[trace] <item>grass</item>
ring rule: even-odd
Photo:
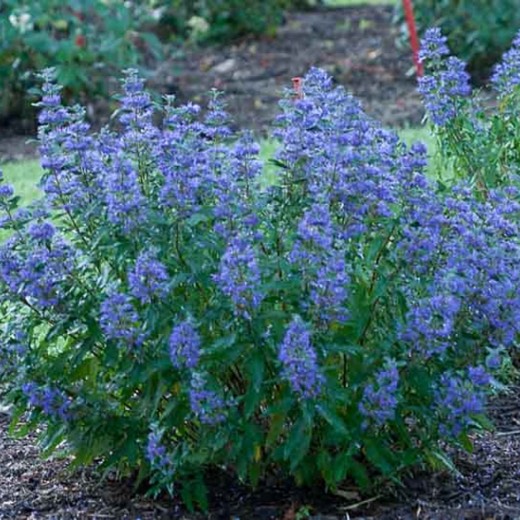
[[[26,204],[38,198],[41,194],[38,184],[42,171],[38,160],[33,159],[17,162],[12,162],[1,166],[6,182],[13,185],[16,194],[20,196],[22,204]]]
[[[8,163],[2,166],[2,168],[6,181],[14,186],[16,194],[20,196],[22,204],[27,204],[41,195],[38,184],[42,171],[38,160],[28,160],[14,163]],[[435,149],[436,145],[434,137],[426,127],[419,128],[408,128],[399,130],[399,134],[404,141],[408,144],[418,140],[424,142],[428,149],[431,160],[434,160]],[[265,162],[272,156],[276,148],[276,142],[267,140],[262,143],[260,158]],[[276,168],[268,163],[265,168],[264,177],[266,185],[271,184],[275,181],[276,175]],[[435,169],[434,163],[431,170]]]

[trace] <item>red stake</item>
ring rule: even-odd
[[[412,49],[413,55],[413,60],[415,65],[417,78],[422,77],[424,72],[422,63],[419,58],[419,52],[420,46],[418,37],[413,9],[412,0],[403,0],[403,5],[404,11],[409,33],[410,40],[410,44]]]
[[[303,97],[303,92],[302,88],[303,84],[303,79],[300,77],[293,77],[292,80],[293,87],[294,93],[296,99],[302,99]]]

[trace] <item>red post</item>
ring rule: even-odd
[[[424,73],[423,66],[419,58],[419,51],[420,47],[419,40],[416,27],[415,19],[413,9],[412,0],[403,0],[403,7],[408,28],[411,46],[413,54],[413,60],[416,68],[416,72],[417,78],[421,77]]]
[[[300,77],[293,77],[292,79],[294,94],[296,99],[302,99],[303,97],[303,79]]]

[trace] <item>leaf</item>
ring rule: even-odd
[[[271,421],[269,430],[266,437],[266,447],[272,447],[278,440],[283,430],[284,424],[285,424],[286,414],[282,413],[278,413],[271,416]]]
[[[349,437],[349,432],[344,423],[343,419],[330,407],[326,403],[322,403],[316,407],[318,414],[322,416],[334,429],[338,433],[345,437]]]
[[[312,428],[307,423],[307,422],[303,416],[294,425],[288,437],[284,447],[284,457],[290,464],[291,471],[294,471],[298,465],[308,453],[312,437]]]
[[[248,418],[253,414],[259,402],[262,397],[261,390],[265,368],[265,364],[263,354],[260,350],[257,350],[247,364],[247,368],[250,378],[248,390],[244,399],[244,415]]]
[[[252,487],[256,488],[259,482],[262,472],[262,465],[259,463],[254,463],[249,465],[248,473],[249,481]]]
[[[459,436],[458,440],[465,451],[469,452],[467,453],[472,453],[474,449],[473,444],[468,435],[464,433]]]
[[[366,438],[364,441],[365,452],[368,460],[384,474],[388,475],[394,470],[394,455],[386,446],[383,439],[379,438]]]
[[[201,508],[205,512],[208,508],[208,497],[207,488],[201,476],[195,480],[193,487],[193,496],[195,501]]]
[[[43,457],[47,457],[51,455],[54,450],[65,438],[65,434],[67,430],[67,426],[65,424],[61,424],[50,427],[49,426],[43,438],[42,449]]]
[[[426,457],[431,466],[434,470],[438,470],[447,469],[456,475],[460,475],[460,473],[451,459],[447,454],[439,450],[432,450],[427,453]]]
[[[351,474],[355,481],[362,489],[366,489],[370,487],[370,479],[367,471],[364,465],[358,461],[353,458],[350,462],[348,469],[350,474]]]

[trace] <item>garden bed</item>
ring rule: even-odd
[[[67,519],[94,518],[133,519],[174,518],[196,520],[205,518],[218,519],[273,519],[296,520],[296,513],[308,508],[311,519],[336,520],[348,518],[368,519],[479,520],[513,520],[520,516],[520,388],[514,388],[508,393],[491,402],[490,411],[496,425],[495,432],[474,435],[475,447],[472,454],[454,453],[460,476],[442,472],[431,475],[418,472],[403,479],[403,486],[386,487],[372,495],[360,496],[355,489],[347,489],[345,497],[324,494],[319,488],[299,490],[288,484],[265,484],[256,492],[238,485],[222,474],[209,479],[211,508],[208,514],[188,514],[179,501],[162,498],[155,501],[133,492],[131,482],[119,482],[112,475],[102,482],[96,466],[74,471],[67,470],[67,461],[54,457],[46,461],[41,460],[34,435],[17,441],[7,435],[8,415],[0,414],[0,518]]]
[[[129,406],[120,416],[116,413],[110,423],[117,434],[112,441],[103,444],[104,450],[86,450],[83,460],[92,460],[95,456],[108,459],[115,454],[122,458],[127,457],[130,467],[138,468],[141,460],[138,454],[146,441],[143,431],[148,430],[146,456],[153,469],[151,476],[163,473],[161,478],[168,478],[166,484],[170,484],[173,473],[189,489],[191,459],[181,460],[178,467],[172,464],[181,458],[169,458],[168,443],[178,443],[177,433],[182,432],[186,437],[184,442],[198,448],[202,454],[208,448],[204,446],[204,437],[210,446],[218,437],[205,427],[231,424],[248,442],[241,443],[231,436],[222,445],[214,444],[225,456],[220,458],[197,459],[201,476],[206,468],[225,464],[227,469],[205,475],[209,493],[209,513],[189,513],[177,497],[173,499],[163,495],[156,500],[141,495],[138,490],[134,489],[132,479],[122,479],[114,472],[102,477],[101,468],[95,464],[72,471],[68,469],[69,459],[55,455],[44,462],[38,449],[37,432],[17,441],[8,435],[9,411],[0,409],[0,518],[183,518],[197,520],[201,518],[258,518],[258,519],[302,520],[304,518],[333,520],[339,518],[520,518],[520,462],[517,456],[520,446],[520,407],[518,402],[518,388],[493,399],[489,405],[489,415],[495,420],[496,430],[470,434],[475,449],[466,454],[450,448],[450,453],[458,470],[434,472],[416,469],[403,475],[399,483],[374,485],[370,494],[362,494],[357,487],[345,481],[345,459],[336,456],[336,450],[343,450],[348,455],[348,461],[353,462],[352,468],[357,469],[358,460],[367,457],[366,471],[363,478],[356,481],[374,481],[373,471],[375,467],[387,475],[418,459],[409,459],[418,446],[425,452],[423,454],[426,461],[435,454],[439,459],[443,454],[431,451],[428,446],[430,440],[443,443],[449,438],[467,439],[455,427],[460,425],[453,420],[458,414],[465,421],[461,424],[465,428],[475,423],[470,422],[470,411],[476,416],[483,412],[483,394],[478,387],[490,385],[490,375],[485,371],[498,366],[491,354],[485,360],[487,369],[480,365],[467,367],[467,373],[457,372],[459,350],[453,349],[453,358],[441,356],[441,363],[429,375],[409,355],[401,361],[399,370],[394,359],[384,359],[378,338],[386,341],[394,331],[391,326],[377,331],[373,339],[366,333],[382,307],[385,293],[367,301],[371,304],[364,306],[355,299],[352,306],[356,310],[367,310],[366,317],[360,312],[364,324],[355,340],[364,349],[352,349],[340,343],[343,352],[343,365],[332,349],[324,354],[330,368],[343,366],[342,380],[339,376],[322,379],[308,327],[299,315],[288,316],[291,309],[284,309],[285,302],[294,302],[295,311],[306,306],[300,288],[302,284],[286,284],[284,287],[295,287],[288,292],[272,293],[282,301],[281,313],[259,314],[259,323],[266,324],[270,333],[260,336],[277,351],[265,349],[270,364],[263,360],[256,349],[244,350],[243,364],[238,370],[234,365],[222,382],[216,377],[214,382],[231,389],[234,396],[239,396],[238,415],[227,415],[235,401],[219,400],[220,397],[204,379],[223,366],[215,361],[227,361],[229,347],[235,343],[235,336],[229,336],[231,339],[213,341],[214,325],[211,326],[212,334],[200,326],[202,336],[212,346],[211,356],[203,357],[199,364],[199,346],[201,337],[190,317],[174,325],[168,343],[168,352],[147,350],[147,341],[166,337],[162,331],[144,329],[147,332],[160,334],[157,337],[138,334],[141,331],[140,316],[134,308],[133,300],[124,292],[110,292],[108,283],[98,288],[107,291],[100,305],[100,331],[89,323],[81,331],[83,343],[72,336],[76,345],[85,348],[85,355],[89,355],[92,341],[95,344],[96,333],[103,345],[132,348],[145,345],[142,352],[149,353],[153,362],[160,361],[159,365],[135,363],[139,365],[135,372],[129,372],[123,356],[114,358],[110,348],[102,349],[100,362],[89,359],[80,368],[86,371],[85,379],[97,382],[97,367],[111,368],[114,361],[116,370],[121,370],[121,380],[126,383],[129,376],[128,386],[135,385],[126,396],[131,396],[131,400],[125,399],[124,404]],[[383,53],[394,48],[391,41],[395,37],[390,28],[390,10],[373,8],[345,9],[336,11],[318,11],[304,14],[293,14],[273,41],[244,41],[214,50],[186,49],[183,57],[167,62],[157,71],[155,85],[157,90],[163,93],[177,93],[181,101],[203,101],[203,93],[213,86],[228,92],[229,108],[238,127],[250,126],[261,135],[276,111],[276,101],[283,87],[290,84],[290,78],[304,73],[311,65],[319,65],[332,74],[337,81],[346,85],[363,101],[368,112],[388,125],[398,125],[410,121],[412,124],[421,116],[413,79],[407,79],[406,70],[409,64],[405,54],[393,61]],[[218,254],[222,255],[217,269],[217,255],[209,256],[212,264],[198,266],[195,272],[210,273],[216,287],[209,287],[218,298],[208,298],[203,289],[201,300],[218,317],[223,330],[228,330],[228,321],[239,323],[243,319],[252,320],[250,312],[255,315],[264,296],[254,250],[247,242],[229,239],[228,246],[218,248]],[[397,166],[406,165],[407,160],[424,161],[421,149],[414,147],[408,156],[400,148],[392,148],[392,137],[379,133],[378,139],[364,141],[357,136],[364,136],[371,123],[353,118],[352,127],[358,132],[345,132],[345,127],[340,126],[347,119],[352,108],[351,97],[337,95],[328,91],[329,82],[320,72],[313,72],[315,85],[310,74],[306,84],[310,86],[304,102],[287,103],[285,129],[289,134],[301,123],[292,110],[313,101],[311,90],[323,81],[328,86],[319,92],[327,92],[325,100],[329,103],[331,116],[326,122],[334,121],[331,138],[348,135],[352,139],[352,146],[366,145],[361,156],[363,161],[368,160],[373,168],[356,170],[355,184],[359,185],[364,174],[374,175],[374,171],[380,174],[379,181],[391,184],[394,177],[389,178],[382,162],[391,149],[401,161]],[[503,230],[497,224],[510,208],[509,199],[504,199],[498,207],[486,206],[471,199],[471,204],[459,205],[455,197],[433,196],[426,179],[409,189],[410,183],[389,190],[397,196],[388,198],[396,206],[396,200],[405,202],[405,208],[416,208],[415,198],[419,194],[425,203],[424,213],[419,212],[419,218],[406,211],[401,214],[396,213],[404,235],[415,245],[423,236],[418,232],[415,236],[410,230],[421,226],[415,225],[423,216],[430,218],[428,212],[431,207],[437,216],[439,208],[447,208],[446,223],[459,230],[469,222],[462,214],[468,212],[474,218],[471,223],[480,222],[489,237],[501,235]],[[105,412],[99,415],[86,405],[82,416],[69,415],[69,410],[80,409],[85,404],[79,399],[74,404],[64,389],[44,382],[48,378],[62,379],[64,364],[77,354],[66,348],[60,350],[59,355],[51,356],[52,360],[41,357],[42,364],[31,366],[34,376],[20,390],[27,399],[30,407],[40,410],[52,420],[70,421],[67,431],[73,431],[75,418],[86,419],[84,431],[88,431],[90,418],[95,419],[104,426],[108,422]],[[498,242],[475,240],[476,236],[469,233],[462,243],[475,246],[475,255],[466,255],[467,248],[459,248],[460,231],[452,237],[447,231],[443,236],[449,242],[446,248],[449,268],[455,264],[460,271],[466,272],[469,267],[475,268],[470,259],[483,257],[483,264],[474,269],[480,282],[464,294],[468,302],[478,302],[483,293],[478,291],[487,290],[490,278],[497,277],[497,288],[504,277],[503,292],[491,292],[490,300],[510,292],[510,284],[518,286],[518,278],[509,278],[511,267],[505,262],[504,270],[497,273],[492,259],[508,257],[511,251],[515,251],[516,242],[511,237],[519,237],[518,228],[504,234]],[[299,228],[295,233],[296,216],[300,218],[297,212],[294,213],[294,222],[286,207],[309,204],[301,221],[307,226],[322,225],[322,221],[312,219],[322,208],[310,195],[315,196],[317,190],[309,189],[308,198],[299,198],[297,191],[291,190],[302,182],[298,166],[286,167],[290,174],[280,187],[282,196],[277,199],[284,203],[280,208],[274,207],[273,213],[265,213],[266,224],[283,223],[288,236],[296,236],[294,244],[281,244],[279,238],[276,238],[276,248],[261,247],[266,259],[271,260],[270,252],[276,252],[278,267],[266,272],[280,281],[292,280],[301,274],[295,267],[284,267],[282,272],[280,259],[288,255],[308,253],[306,249],[309,245]],[[54,229],[50,224],[38,222],[29,228],[23,227],[23,232],[28,231],[29,241],[23,239],[23,233],[19,233],[17,245],[20,253],[27,254],[27,258],[20,256],[20,262],[10,262],[7,272],[20,273],[23,262],[40,258],[36,253],[52,251],[52,261],[42,262],[40,259],[37,265],[51,266],[34,278],[39,280],[49,275],[49,280],[72,299],[78,286],[77,278],[69,278],[69,271],[57,275],[51,269],[64,264],[64,255],[74,251],[54,238]],[[129,291],[146,308],[150,302],[163,304],[170,295],[163,284],[169,280],[168,268],[143,248],[128,272]],[[99,169],[97,163],[92,172],[85,168],[85,180],[90,180],[86,173],[106,174],[108,181],[103,184],[101,193],[105,200],[111,220],[106,220],[104,229],[120,226],[127,233],[131,224],[141,225],[146,212],[137,212],[134,223],[130,211],[121,212],[115,195],[128,193],[128,185],[120,185],[121,162],[106,162],[106,171]],[[362,241],[367,238],[361,232],[359,242],[369,251],[377,252],[373,260],[371,254],[364,255],[372,279],[367,295],[374,297],[376,288],[379,290],[380,277],[387,276],[385,255],[393,252],[393,245],[401,243],[406,252],[407,241],[396,242],[390,238],[400,236],[393,220],[391,230],[382,240],[383,245]],[[238,143],[243,147],[230,149],[230,163],[224,162],[226,168],[233,166],[233,172],[245,172],[244,178],[235,179],[237,192],[248,196],[243,199],[231,199],[231,203],[237,203],[237,214],[242,217],[242,202],[238,205],[238,201],[247,200],[253,210],[257,201],[251,197],[248,182],[251,164],[256,166],[251,157],[256,157],[256,147],[245,138]],[[402,461],[395,460],[392,451],[399,450],[399,418],[414,421],[414,415],[404,415],[402,412],[411,403],[420,402],[426,417],[433,415],[435,421],[439,420],[438,432],[442,433],[441,427],[451,427],[438,437],[435,422],[422,435],[405,441]],[[304,475],[294,469],[312,468],[315,462],[324,479],[335,485],[341,483],[341,488],[332,494],[326,493],[322,486],[298,490],[291,482],[277,478],[275,472],[276,462],[290,462],[290,471],[283,474]],[[218,135],[218,127],[209,124],[204,129],[215,134],[200,131],[200,126],[194,128],[193,141],[181,141],[191,146],[177,149],[179,158],[186,149],[188,157],[194,148],[191,145],[198,146],[200,156],[208,159],[210,173],[218,162],[208,135]],[[217,231],[230,231],[219,221],[221,215],[228,215],[221,211],[224,206],[212,206],[222,193],[215,187],[214,198],[207,199],[208,208],[213,208],[216,221],[220,226],[203,228],[208,219],[190,219],[188,228],[194,237],[207,232],[211,244],[220,244],[213,234]],[[160,423],[146,424],[134,429],[135,424],[141,424],[140,406],[151,406],[164,387],[164,396],[172,401],[177,408],[169,406],[159,414]],[[140,79],[130,74],[125,81],[127,107],[121,112],[123,127],[129,115],[138,113],[129,108],[133,104],[142,104],[143,97],[139,97]],[[264,466],[257,492],[238,484],[235,474],[247,475],[239,470],[242,461],[248,461],[252,475],[262,463]],[[319,316],[318,324],[344,320],[338,309],[342,310],[346,297],[340,289],[338,300],[324,300],[326,313]],[[289,420],[286,434],[276,433],[274,417],[294,400],[299,411]],[[250,286],[239,290],[240,299],[235,298],[234,286],[228,282],[243,275],[233,266],[236,258],[241,269],[245,249]],[[146,161],[138,161],[139,179],[135,179],[136,193],[142,194],[140,183],[148,190],[145,193],[157,193],[153,178],[148,176]],[[395,336],[405,344],[413,342],[413,348],[425,348],[425,360],[435,351],[435,325],[431,326],[432,338],[425,336],[424,346],[412,336]],[[329,265],[336,257],[330,256],[330,249],[316,243],[309,250],[318,257],[302,256],[302,258],[315,258],[316,266]],[[324,397],[323,406],[312,407],[312,414],[317,409],[316,424],[319,425],[314,434],[306,424],[309,420],[307,401],[301,399],[313,400],[319,394]],[[4,144],[6,158],[24,157],[34,152],[24,146],[17,148],[16,138]],[[298,373],[291,369],[298,365],[287,351],[300,349],[304,351],[298,359],[298,363],[307,363],[307,381],[303,384]],[[12,316],[24,316],[18,309],[20,293],[25,297],[26,286],[22,282],[16,291],[7,285],[6,293],[14,295]],[[375,221],[370,223],[386,224],[386,219],[393,215],[389,207],[386,213],[384,204],[378,205],[375,212],[366,212]],[[13,360],[24,355],[19,334],[7,337]],[[56,115],[55,97],[47,94],[42,118],[52,121]],[[439,301],[449,304],[450,300],[428,299],[410,300],[410,305],[422,303],[427,314],[432,309],[436,312]],[[265,412],[273,415],[270,432],[274,440],[265,439],[265,445],[256,443],[256,431],[260,439],[268,429],[263,421]],[[281,384],[275,383],[275,392],[272,391],[273,379],[270,374],[264,381],[264,367],[280,366]],[[304,156],[313,148],[321,153],[324,146],[323,140],[305,141],[299,152]],[[495,318],[503,318],[502,311],[508,321],[514,314],[508,298],[503,300],[504,308],[499,305]],[[354,277],[352,295],[365,294],[367,285],[361,276]],[[80,288],[86,288],[88,299],[75,302],[88,303],[98,309],[99,301],[88,283]],[[445,296],[440,289],[449,291],[450,273],[447,269],[438,279],[440,287],[439,294],[442,299]],[[168,172],[173,187],[183,187],[182,180],[188,178],[183,162],[179,178]],[[343,262],[337,264],[334,280],[337,280],[340,288],[348,284],[343,277],[345,269]],[[389,437],[381,444],[381,453],[370,436],[370,428]],[[413,256],[403,257],[403,270],[406,279],[416,262]],[[41,135],[47,144],[53,141],[52,124],[43,127]],[[126,148],[128,142],[123,140],[121,151],[133,157],[134,152],[141,158],[138,146]],[[338,245],[338,255],[349,260],[352,253],[343,242]],[[356,204],[365,194],[374,194],[372,189],[353,191],[352,199]],[[35,292],[54,311],[64,313],[58,303],[51,304],[44,293]],[[327,383],[335,390],[341,380],[341,393],[321,393],[321,385]],[[323,444],[323,452],[313,446],[307,459],[299,445],[308,450],[312,440]],[[342,395],[352,393],[353,404],[356,403],[358,416],[353,405],[347,412],[343,409],[348,400]],[[493,344],[487,337],[481,338],[471,330],[464,337]],[[283,447],[271,460],[264,456],[276,451],[272,449],[275,439]],[[396,396],[400,375],[403,380],[400,397],[405,408],[398,408],[398,397]],[[313,132],[316,128],[327,138],[331,125],[324,129],[315,123],[309,126]],[[100,402],[102,405],[126,394],[110,395],[109,399],[102,392]],[[312,309],[324,310],[323,300],[311,299]],[[410,328],[405,330],[415,333],[413,314],[406,313]],[[36,337],[36,349],[46,352],[48,345]],[[143,281],[140,272],[149,270],[155,272],[143,278],[154,283],[149,287]],[[247,329],[254,345],[260,335],[253,328]],[[244,233],[257,225],[244,218]],[[135,209],[148,208],[142,199],[135,199]],[[153,388],[155,375],[168,384]],[[378,361],[364,368],[363,363],[371,355]],[[402,167],[403,174],[397,182],[407,182],[411,178],[404,175],[409,171]],[[45,93],[56,93],[56,88],[51,84],[44,86]],[[387,27],[388,40],[383,39],[378,27]],[[92,212],[83,212],[78,205],[79,218],[89,218]],[[335,229],[330,225],[330,244],[335,244]],[[224,302],[228,307],[212,308],[213,301]],[[103,109],[100,109],[95,123],[101,123],[104,117]],[[347,221],[344,233],[357,233]],[[200,186],[207,187],[214,179],[207,176]],[[194,257],[198,246],[186,241]],[[120,273],[111,273],[112,282],[119,283]],[[170,157],[161,154],[162,164],[170,165]],[[194,308],[200,308],[197,295],[192,302],[186,298]],[[11,200],[10,188],[4,187],[4,198]],[[178,256],[180,264],[186,263],[177,243]],[[119,428],[116,421],[122,418],[121,425],[131,425],[132,429]],[[164,234],[150,235],[162,244]],[[514,324],[507,322],[503,328],[515,331]],[[183,408],[183,402],[189,394],[190,406]],[[503,348],[514,348],[514,337]],[[462,391],[454,402],[451,391]],[[358,452],[350,453],[352,446],[359,442]],[[151,329],[155,326],[154,320],[149,320],[145,325]],[[340,163],[345,168],[352,166],[348,159]],[[372,351],[366,344],[367,338],[374,342]],[[311,298],[328,294],[319,292],[311,293]],[[395,85],[408,85],[408,94],[403,94],[405,87],[395,87]],[[394,303],[388,299],[385,315]],[[81,311],[76,318],[80,321],[87,315]],[[325,336],[318,338],[328,348],[332,342],[325,343]],[[346,437],[347,425],[352,429],[352,436]],[[333,462],[336,470],[332,475],[328,469]],[[193,171],[206,170],[195,163]],[[176,294],[171,296],[175,304],[181,298]],[[359,255],[355,257],[355,266],[362,263]],[[260,418],[254,428],[249,430],[249,422],[253,423]],[[24,333],[27,323],[17,324]],[[495,210],[489,224],[485,218]],[[277,400],[284,403],[282,408],[276,408]],[[115,449],[123,441],[124,451]],[[172,151],[171,141],[163,148]],[[184,395],[186,381],[190,386],[187,394]],[[363,78],[357,90],[356,78]],[[353,203],[351,212],[354,216],[357,208]],[[246,383],[255,391],[245,391]],[[182,74],[175,74],[176,67],[182,69]],[[262,413],[254,416],[255,406]],[[19,372],[15,360],[13,373]],[[45,248],[31,249],[44,243]],[[188,282],[181,289],[191,289]],[[21,277],[8,280],[18,283]],[[366,215],[362,207],[358,216]],[[387,200],[381,194],[379,203]],[[131,421],[132,416],[138,418],[135,424]],[[94,430],[97,443],[99,430]],[[36,318],[41,320],[42,314],[36,313]],[[292,135],[286,136],[286,146]],[[343,188],[333,183],[333,189]],[[86,277],[87,271],[77,271]],[[480,325],[468,319],[472,326]],[[347,473],[357,478],[359,473]],[[64,202],[55,200],[57,207]],[[382,166],[380,173],[374,165]],[[226,207],[234,207],[226,200]],[[90,247],[80,232],[83,242]],[[278,325],[271,333],[272,324]],[[430,230],[428,222],[423,229]],[[281,399],[287,391],[287,400]],[[308,183],[314,182],[309,174]],[[363,37],[367,43],[359,44]],[[469,346],[482,347],[468,342]],[[474,393],[468,396],[469,387]],[[286,153],[291,151],[291,147],[286,147]],[[220,164],[218,171],[225,171]],[[127,181],[132,179],[130,170]],[[162,208],[167,207],[168,197]],[[283,464],[276,471],[283,471]],[[419,326],[421,315],[417,313]],[[471,317],[479,314],[472,311]],[[431,376],[431,379],[424,379],[423,376]],[[69,268],[73,274],[75,266]],[[13,226],[19,225],[12,219]],[[336,337],[332,334],[327,341]],[[307,42],[314,42],[307,48]],[[431,405],[437,401],[437,408]],[[91,183],[84,184],[90,189]],[[227,129],[219,130],[227,134]],[[282,423],[287,419],[282,415]],[[189,503],[184,495],[184,503]],[[78,306],[74,307],[73,317]],[[182,272],[188,264],[178,271]],[[28,284],[33,290],[36,286]],[[233,223],[240,222],[238,217]],[[175,319],[181,318],[180,312]],[[195,431],[189,427],[195,425]],[[234,193],[232,189],[225,192]],[[193,488],[198,493],[200,489]]]
[[[164,62],[156,75],[157,89],[179,94],[182,100],[201,101],[208,90],[214,87],[225,92],[228,103],[228,107],[239,127],[251,127],[261,130],[272,121],[277,112],[277,103],[284,88],[290,86],[291,77],[304,75],[311,66],[318,66],[332,74],[336,80],[361,100],[367,113],[389,126],[418,125],[424,113],[416,87],[412,58],[409,48],[397,48],[398,30],[392,22],[393,8],[389,6],[356,6],[347,8],[325,9],[289,14],[285,23],[278,31],[276,39],[245,40],[233,45],[187,50],[183,55]]]

